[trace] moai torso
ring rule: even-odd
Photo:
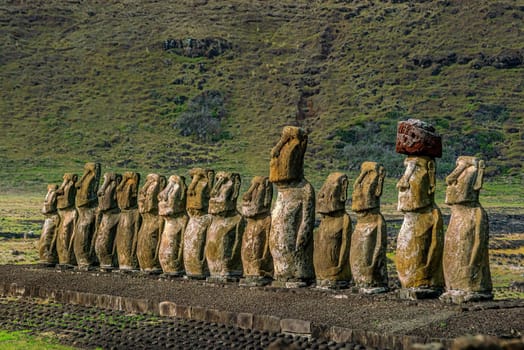
[[[184,231],[188,221],[188,216],[186,210],[186,199],[187,189],[184,176],[171,175],[169,179],[166,188],[158,195],[159,205],[159,215],[164,219],[164,227],[159,248],[159,261],[164,273],[168,275],[172,275],[176,276],[184,274],[183,252],[183,243]]]
[[[93,247],[93,237],[97,225],[96,220],[97,194],[100,177],[100,163],[86,163],[84,167],[84,173],[81,179],[76,183],[77,193],[75,202],[78,214],[74,232],[74,251],[79,269],[87,269],[94,264],[96,257]]]
[[[138,208],[138,195],[140,179],[140,174],[135,172],[125,172],[120,183],[116,189],[116,193],[117,203],[120,211],[115,242],[116,251],[118,259],[118,265],[121,270],[132,270],[137,268],[136,248],[138,232],[141,224],[141,217]]]
[[[444,277],[447,291],[441,298],[454,302],[473,301],[493,298],[489,261],[488,243],[489,237],[489,226],[487,214],[480,204],[478,199],[483,180],[484,162],[474,157],[462,156],[457,159],[456,168],[447,178],[446,204],[451,205],[451,218],[446,232],[444,245],[443,262]]]
[[[246,221],[246,225],[242,241],[241,255],[244,275],[246,278],[245,284],[251,283],[255,285],[268,283],[272,276],[273,268],[273,261],[269,249],[269,236],[271,225],[271,217],[270,212],[273,193],[272,185],[269,181],[268,177],[257,176],[252,179],[251,185],[247,192],[242,196],[242,213]]]
[[[212,219],[208,212],[209,199],[214,180],[214,171],[210,169],[194,168],[189,172],[192,179],[187,191],[186,208],[189,216],[189,220],[184,233],[184,241],[183,258],[186,275],[190,278],[205,278],[208,274],[208,269],[205,254],[205,248],[207,232]]]
[[[245,227],[245,222],[241,215],[236,211],[236,205],[241,183],[240,175],[236,173],[218,172],[216,175],[209,203],[208,213],[212,216],[212,220],[207,232],[205,254],[210,274],[210,279],[225,280],[239,278],[242,274],[241,247],[243,234]]]
[[[314,240],[314,265],[317,283],[317,287],[322,288],[340,288],[347,287],[351,278],[349,259],[352,226],[350,217],[345,208],[345,202],[347,198],[347,193],[348,179],[346,175],[337,172],[329,175],[319,193],[317,199],[317,211],[321,216],[321,221]]]
[[[117,262],[116,260],[115,241],[120,212],[118,206],[116,194],[116,190],[122,179],[121,174],[111,173],[105,173],[103,183],[98,192],[98,207],[101,218],[95,234],[94,245],[95,251],[100,264],[100,269],[111,269],[116,266]]]
[[[163,221],[158,215],[158,195],[164,188],[166,184],[166,178],[157,174],[149,174],[146,178],[146,182],[139,192],[138,199],[138,205],[139,211],[142,217],[142,222],[137,239],[137,256],[140,268],[143,272],[149,272],[153,273],[160,272],[160,266],[158,258],[158,247],[160,235],[162,231]]]
[[[58,186],[54,184],[49,184],[47,187],[47,193],[45,197],[42,213],[45,217],[39,242],[39,256],[41,264],[52,266],[59,262],[56,249],[56,237],[58,226],[60,221],[57,209],[57,196],[56,191],[58,190]]]
[[[386,221],[380,212],[380,197],[382,193],[383,182],[385,177],[385,170],[382,165],[372,162],[364,162],[361,166],[361,172],[354,184],[352,198],[352,210],[357,213],[357,222],[352,235],[350,257],[350,262],[354,282],[362,293],[372,294],[386,292],[388,284],[386,251],[387,239]]]
[[[58,256],[59,264],[65,266],[71,266],[77,263],[76,262],[72,244],[73,233],[77,216],[77,212],[75,206],[76,189],[75,184],[78,179],[77,174],[66,173],[63,177],[63,182],[56,192],[57,197],[56,200],[58,212],[60,219],[60,223],[56,235],[56,247]]]
[[[270,234],[270,249],[274,264],[274,272],[275,286],[281,285],[294,287],[305,286],[314,279],[313,256],[313,236],[315,197],[313,187],[303,176],[303,159],[307,144],[307,134],[302,128],[288,126],[283,129],[282,137],[271,152],[270,171],[270,181],[276,184],[278,193],[276,202],[272,212],[272,226]]]

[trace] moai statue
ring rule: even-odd
[[[442,254],[444,238],[442,216],[440,211],[434,201],[434,195],[436,184],[436,165],[434,157],[440,157],[442,152],[441,139],[432,126],[413,118],[404,122],[399,122],[398,127],[396,151],[408,155],[404,162],[406,169],[404,174],[396,185],[399,191],[398,200],[398,209],[404,213],[404,220],[397,239],[396,264],[398,274],[402,289],[399,294],[401,298],[411,299],[434,298],[439,296],[442,291],[444,285],[442,269]]]
[[[76,189],[75,185],[78,179],[78,175],[70,173],[65,173],[63,177],[63,181],[59,188],[56,190],[57,199],[56,203],[60,220],[60,221],[56,235],[56,247],[59,263],[60,268],[72,268],[76,263],[75,255],[73,249],[73,233],[77,216],[77,212],[75,206]]]
[[[98,201],[97,193],[99,184],[101,168],[100,163],[86,163],[84,167],[84,173],[81,178],[76,184],[77,193],[75,203],[78,215],[75,226],[73,243],[74,251],[79,270],[87,270],[94,265],[96,258],[92,243],[93,237],[97,224],[97,212],[96,212]]]
[[[314,280],[313,255],[313,235],[315,208],[315,195],[313,187],[303,176],[303,161],[308,139],[307,134],[303,129],[287,125],[283,130],[281,138],[271,152],[269,181],[276,184],[278,192],[277,199],[272,214],[272,225],[270,235],[270,249],[274,264],[274,286],[291,288],[296,287],[305,287]]]
[[[192,179],[187,191],[186,208],[189,216],[189,220],[184,233],[184,242],[183,257],[185,270],[187,278],[198,279],[204,279],[209,274],[205,254],[205,248],[207,232],[212,219],[208,212],[209,200],[214,180],[214,171],[210,169],[194,168],[189,173]]]
[[[56,248],[56,234],[60,220],[57,209],[57,194],[58,186],[55,184],[49,184],[47,187],[47,193],[45,197],[42,213],[45,217],[39,242],[39,252],[40,264],[44,266],[55,266],[58,262],[58,258]]]
[[[493,299],[488,249],[489,227],[487,214],[479,202],[479,193],[483,183],[484,161],[472,156],[462,156],[457,159],[455,170],[446,179],[447,187],[445,203],[451,206],[451,217],[445,236],[443,258],[443,267],[446,291],[440,298],[443,300],[457,303],[471,301],[489,300]]]
[[[316,277],[317,288],[332,289],[343,288],[347,288],[351,279],[351,274],[349,260],[352,226],[350,217],[345,208],[345,204],[347,197],[348,179],[346,175],[340,172],[330,173],[320,191],[317,198],[317,211],[321,216],[321,221],[314,240],[314,249],[313,258]]]
[[[93,239],[94,249],[100,265],[100,269],[104,271],[110,271],[117,266],[115,246],[115,239],[119,220],[120,212],[117,201],[117,188],[122,180],[122,175],[112,172],[103,174],[104,180],[102,185],[98,191],[98,208],[101,218]]]
[[[242,268],[241,253],[242,239],[245,227],[245,221],[241,215],[237,211],[236,206],[241,184],[240,175],[236,173],[222,172],[217,172],[211,193],[208,211],[212,219],[207,232],[205,251],[206,260],[210,274],[207,281],[216,282],[237,281],[242,275]]]
[[[273,260],[269,248],[269,235],[271,227],[271,204],[273,193],[273,187],[268,177],[256,176],[252,180],[251,185],[247,192],[242,196],[242,213],[246,221],[246,225],[242,241],[241,255],[243,268],[244,279],[241,279],[240,285],[249,286],[263,286],[268,284],[272,281],[273,267]]]
[[[387,263],[386,251],[387,243],[387,233],[386,222],[380,211],[380,199],[382,192],[385,175],[385,168],[380,164],[373,162],[364,162],[361,166],[361,172],[354,184],[352,198],[352,209],[357,215],[357,222],[351,238],[350,263],[354,282],[360,292],[366,294],[373,294],[387,292],[388,288]]]
[[[136,255],[136,247],[138,234],[141,224],[141,217],[138,208],[138,195],[140,179],[140,174],[135,172],[126,172],[122,175],[122,179],[116,190],[116,196],[118,205],[120,212],[115,240],[115,245],[119,269],[122,271],[131,271],[138,269],[138,263]]]
[[[188,216],[186,210],[186,202],[187,188],[184,176],[170,175],[166,188],[158,195],[159,207],[159,215],[164,219],[164,228],[161,237],[158,256],[160,264],[165,275],[172,276],[181,276],[185,273],[183,258],[183,241],[184,233],[188,220]]]
[[[146,182],[139,192],[138,199],[138,207],[142,217],[142,223],[137,236],[137,243],[136,252],[141,272],[154,274],[162,272],[158,258],[158,251],[160,240],[160,235],[163,229],[163,221],[158,214],[158,195],[166,187],[166,177],[156,174],[149,174],[146,178]]]

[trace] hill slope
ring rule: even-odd
[[[333,170],[354,171],[362,160],[384,161],[391,176],[401,173],[403,157],[394,153],[396,122],[411,116],[433,123],[443,136],[444,155],[438,166],[441,175],[448,174],[458,154],[477,154],[488,160],[488,175],[503,173],[521,176],[524,149],[523,1],[357,1],[345,0],[317,1],[125,1],[37,0],[33,1],[4,1],[0,6],[0,75],[2,83],[0,102],[0,173],[2,188],[32,187],[59,180],[64,171],[80,172],[85,161],[101,161],[105,170],[137,169],[144,172],[183,173],[197,164],[238,171],[245,177],[268,172],[269,152],[285,124],[300,125],[310,131],[306,175],[320,180]]]

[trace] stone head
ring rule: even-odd
[[[305,130],[301,128],[292,126],[286,126],[283,130],[281,137],[277,144],[271,151],[270,169],[269,180],[272,182],[289,182],[303,179],[304,157],[307,145],[308,136]]]
[[[163,191],[160,192],[158,196],[159,206],[159,215],[164,216],[168,216],[177,214],[182,213],[186,211],[186,201],[187,187],[185,183],[185,177],[175,175],[171,175],[168,180],[167,184]]]
[[[399,181],[396,186],[399,192],[398,197],[398,211],[408,212],[427,207],[434,203],[434,194],[436,186],[436,178],[435,180],[436,169],[435,160],[427,156],[410,156],[405,159],[404,164],[406,169],[404,174]]]
[[[252,180],[249,188],[242,198],[242,214],[246,217],[254,217],[258,215],[269,213],[273,194],[273,187],[268,177],[260,176],[255,176]]]
[[[100,163],[94,163],[90,162],[84,164],[84,172],[81,178],[76,184],[77,191],[76,200],[76,206],[80,207],[95,203],[97,200],[97,192],[100,178],[101,174],[101,167]]]
[[[118,205],[121,210],[133,209],[137,208],[138,202],[138,195],[140,179],[140,174],[135,172],[125,172],[122,176],[122,180],[116,189],[116,193],[117,201]]]
[[[70,173],[65,173],[63,177],[63,181],[59,188],[58,188],[56,192],[57,198],[57,209],[66,209],[75,205],[76,189],[75,185],[78,180],[78,175]]]
[[[145,185],[139,190],[138,199],[138,207],[140,213],[151,213],[155,214],[158,213],[158,194],[163,190],[166,185],[166,178],[158,174],[153,173],[147,175]]]
[[[44,200],[44,204],[42,209],[42,213],[45,214],[52,214],[57,212],[57,194],[58,186],[55,184],[48,184],[47,189],[47,193]]]
[[[98,206],[100,210],[104,211],[118,207],[116,192],[117,188],[122,180],[122,175],[112,172],[108,172],[103,175],[103,182],[97,193],[98,197]]]
[[[479,193],[483,183],[483,177],[485,165],[483,160],[470,156],[461,156],[457,158],[456,167],[446,179],[447,185],[445,203],[447,204],[474,203],[478,203]]]
[[[347,175],[339,172],[335,172],[330,174],[329,174],[326,180],[320,190],[317,199],[317,212],[321,214],[327,214],[337,212],[345,209],[345,203],[347,199],[348,179]]]
[[[239,195],[241,183],[240,175],[237,173],[225,172],[221,171],[216,173],[214,184],[210,196],[208,213],[213,214],[219,214],[234,211],[236,210],[237,199]]]
[[[209,200],[214,181],[215,173],[212,169],[194,168],[189,171],[192,180],[187,190],[186,209],[193,209],[207,213],[208,210]]]
[[[386,173],[383,165],[375,162],[363,162],[361,165],[361,171],[353,186],[352,201],[352,210],[356,212],[368,210],[380,207],[380,198],[382,193],[384,180]]]

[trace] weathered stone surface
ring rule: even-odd
[[[158,195],[164,188],[166,184],[166,177],[156,174],[149,174],[146,178],[146,182],[139,192],[138,199],[138,207],[142,217],[142,222],[137,239],[137,257],[141,271],[148,272],[160,272],[161,270],[158,258],[158,247],[160,235],[162,231],[163,220],[158,215]]]
[[[371,294],[387,291],[388,282],[386,249],[387,243],[387,233],[386,222],[380,211],[380,200],[386,171],[382,165],[374,162],[364,162],[361,166],[361,171],[353,186],[352,203],[352,210],[357,213],[357,222],[353,232],[351,241],[350,262],[354,283],[364,293]]]
[[[476,157],[462,156],[457,159],[455,170],[447,178],[446,204],[451,205],[451,217],[445,236],[443,258],[443,269],[447,293],[443,294],[441,299],[457,302],[474,301],[493,298],[489,261],[488,245],[489,235],[489,226],[487,214],[478,200],[483,181],[484,162]]]
[[[275,332],[279,333],[281,332],[280,323],[280,318],[274,316],[264,315],[255,315],[257,314],[253,315],[253,329],[254,329],[262,331]]]
[[[502,349],[498,338],[493,336],[485,335],[477,335],[473,336],[470,335],[457,338],[453,341],[451,346],[451,350],[493,350]]]
[[[410,120],[398,122],[396,146],[396,152],[399,153],[414,156],[442,157],[442,144],[441,137],[436,131],[434,127],[427,123],[416,119],[408,119]]]
[[[104,181],[98,192],[98,202],[99,216],[101,216],[100,222],[96,230],[94,239],[94,247],[101,269],[111,269],[117,265],[117,259],[115,247],[115,239],[119,220],[120,212],[117,201],[116,190],[122,179],[122,175],[112,172],[104,174]]]
[[[243,237],[241,253],[244,276],[250,279],[251,283],[256,284],[256,280],[259,279],[261,284],[267,283],[267,279],[271,279],[273,270],[273,262],[269,247],[269,236],[271,225],[271,217],[270,213],[273,189],[268,177],[256,176],[252,180],[251,185],[247,192],[243,195],[242,208],[242,212],[246,220],[246,225]]]
[[[211,278],[234,278],[242,276],[241,246],[245,225],[245,221],[241,215],[237,212],[236,207],[237,199],[239,194],[241,182],[239,173],[219,172],[216,175],[209,203],[209,208],[208,212],[213,217],[207,232],[205,254]]]
[[[138,195],[140,179],[140,174],[135,172],[125,172],[122,177],[122,180],[116,189],[116,194],[118,206],[120,210],[120,214],[117,229],[115,240],[115,246],[118,259],[118,265],[121,270],[132,270],[138,268],[138,263],[136,255],[136,248],[138,232],[141,224],[141,217],[138,208]]]
[[[210,169],[195,168],[190,171],[190,176],[192,177],[192,181],[187,191],[186,208],[189,215],[189,219],[184,234],[184,242],[183,257],[186,274],[189,278],[204,278],[209,274],[205,256],[205,248],[207,233],[212,218],[208,213],[209,200],[214,180],[214,171]]]
[[[75,203],[76,189],[75,184],[78,179],[77,174],[67,173],[63,175],[63,182],[56,192],[57,198],[57,207],[60,220],[56,236],[56,247],[60,266],[61,265],[75,265],[76,261],[72,244],[73,233],[77,214]]]
[[[313,259],[317,283],[317,287],[338,287],[347,286],[351,278],[349,259],[352,227],[349,215],[345,209],[345,204],[347,197],[348,177],[342,173],[336,172],[330,174],[324,183],[318,195],[317,202],[317,211],[321,216],[321,221],[314,240],[314,248]]]
[[[310,334],[312,330],[311,323],[310,321],[301,320],[297,319],[281,319],[280,322],[281,331],[285,333]]]
[[[270,235],[270,249],[274,264],[274,279],[280,282],[298,282],[307,284],[314,279],[313,256],[313,234],[315,198],[314,190],[310,183],[303,177],[303,163],[304,155],[307,145],[307,133],[301,128],[286,126],[278,143],[271,151],[270,172],[269,180],[276,184],[278,191],[277,200],[272,212],[272,225]]]
[[[75,225],[73,242],[74,252],[79,269],[87,269],[95,263],[96,257],[93,245],[93,237],[97,225],[96,208],[98,203],[97,194],[101,172],[101,167],[99,163],[86,163],[84,167],[84,172],[80,180],[76,182],[77,193],[75,202],[78,215]]]
[[[45,217],[41,235],[39,241],[38,248],[39,246],[39,258],[41,264],[52,265],[58,263],[58,257],[56,249],[56,234],[60,220],[57,209],[57,196],[56,192],[59,187],[55,184],[49,184],[47,187],[47,193],[45,197],[42,213]]]
[[[434,195],[436,183],[435,176],[435,160],[429,157],[420,157],[410,156],[405,161],[406,171],[396,186],[399,190],[398,203],[398,209],[404,213],[404,220],[397,239],[396,265],[402,288],[420,288],[426,290],[437,290],[442,288],[444,284],[442,271],[443,225],[441,212],[434,202]]]
[[[244,329],[252,329],[253,327],[253,321],[254,315],[250,313],[238,313],[236,323],[239,328]]]
[[[172,175],[169,179],[166,188],[158,195],[159,205],[159,215],[164,219],[164,228],[161,237],[158,255],[160,264],[164,273],[170,275],[181,275],[184,273],[183,252],[183,241],[184,231],[188,221],[188,216],[186,210],[186,201],[187,187],[183,176]]]

